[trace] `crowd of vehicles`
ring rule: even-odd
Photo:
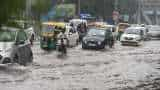
[[[40,34],[40,45],[41,49],[49,51],[52,50],[56,50],[62,54],[62,55],[66,55],[67,53],[67,47],[74,47],[80,44],[81,44],[83,50],[84,49],[104,49],[108,46],[110,48],[114,47],[114,43],[118,42],[122,45],[137,45],[135,46],[143,45],[143,42],[147,40],[155,39],[160,39],[160,26],[156,25],[140,25],[136,24],[120,23],[117,25],[110,25],[105,22],[92,22],[88,23],[87,20],[78,19],[74,19],[67,22],[69,23],[63,22],[57,22],[53,21],[49,22],[43,22],[41,26],[42,26],[42,28]],[[25,65],[33,61],[33,54],[31,49],[32,43],[35,37],[35,33],[32,25],[26,28],[16,28],[5,26],[1,27],[0,32],[0,62],[1,64],[12,63],[17,63],[21,65]]]

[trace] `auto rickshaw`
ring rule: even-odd
[[[51,50],[54,49],[52,50],[56,49],[57,37],[57,35],[61,32],[59,31],[64,30],[65,26],[65,23],[55,22],[46,22],[42,23],[41,37],[40,44],[41,48],[47,50]]]
[[[120,40],[121,36],[124,32],[125,29],[131,26],[129,25],[131,24],[125,23],[119,23],[117,27],[117,31],[116,29],[117,35],[117,40],[121,41]]]

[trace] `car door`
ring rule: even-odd
[[[27,35],[24,31],[19,31],[17,32],[16,41],[16,47],[17,49],[15,53],[17,53],[18,57],[19,55],[20,61],[19,63],[23,65],[23,64],[29,60],[30,60],[32,52],[31,48],[30,47]]]

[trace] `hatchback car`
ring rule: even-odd
[[[141,27],[131,27],[127,28],[124,32],[124,33],[121,38],[121,40],[120,40],[122,45],[130,44],[131,45],[141,45],[143,40],[147,40],[147,32],[145,28]]]
[[[14,28],[10,28],[4,27],[6,28],[1,28],[0,33],[0,64],[15,63],[17,63],[21,65],[26,65],[28,63],[32,62],[33,58],[33,55],[30,45],[26,32],[25,32],[22,30],[21,30]]]
[[[86,35],[83,39],[82,42],[82,48],[84,49],[89,48],[104,49],[106,45],[110,45],[110,41],[112,37],[113,39],[113,36],[111,30],[109,30],[98,28],[93,28],[89,29]]]
[[[148,29],[148,35],[150,39],[160,39],[160,26],[150,26]]]

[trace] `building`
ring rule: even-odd
[[[139,7],[138,12],[142,15],[136,15],[140,18],[137,19],[142,20],[138,22],[140,23],[152,24],[156,24],[160,25],[160,0],[137,0],[139,1],[138,4],[139,2]]]

